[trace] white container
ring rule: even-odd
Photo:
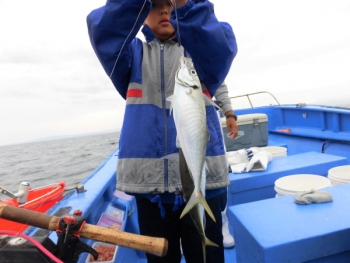
[[[114,247],[114,251],[113,256],[110,260],[101,261],[98,261],[99,259],[95,261],[91,255],[89,254],[87,257],[85,262],[88,263],[94,262],[107,263],[113,263],[115,260],[118,246],[112,244],[100,242],[95,242],[92,246],[97,252],[102,251],[112,251]],[[99,257],[104,256],[102,252],[101,255],[99,253]],[[90,260],[91,259],[93,260]]]
[[[285,157],[287,156],[287,149],[286,147],[272,146],[268,146],[264,147],[261,147],[261,149],[262,149],[270,153],[271,153],[274,158]]]
[[[350,165],[345,165],[343,166],[334,167],[328,171],[328,177],[330,180],[333,186],[336,185],[348,183],[350,182]]]
[[[256,113],[257,114],[252,114],[238,115],[237,118],[238,132],[242,135],[238,138],[233,140],[227,137],[228,131],[226,125],[226,117],[221,118],[221,123],[225,145],[226,147],[226,151],[235,151],[241,149],[253,147],[262,147],[267,145],[268,141],[268,118],[266,114]]]
[[[298,174],[282,177],[275,181],[275,186],[274,188],[278,195],[283,196],[292,195],[298,192],[322,189],[331,186],[331,181],[327,178],[319,175],[307,174]]]

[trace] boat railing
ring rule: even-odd
[[[250,98],[251,96],[259,94],[267,94],[271,96],[276,102],[278,105],[282,105],[280,103],[275,96],[271,93],[267,91],[261,91],[259,92],[249,93],[241,95],[234,96],[230,97],[231,101],[234,99],[245,97],[246,97],[252,109],[253,108],[254,108],[252,101]]]
[[[19,200],[21,194],[24,194],[20,191],[17,193],[13,193],[4,188],[5,187],[0,186],[0,194],[4,194],[9,197],[13,199],[17,199],[18,205],[18,207],[22,208],[28,207],[28,205],[30,205],[37,204],[34,207],[40,206],[53,200],[56,200],[59,196],[63,196],[63,193],[65,189],[65,183],[66,182],[62,181],[54,184],[50,184],[34,188],[28,188],[27,192],[23,198],[24,198],[21,203]],[[30,200],[28,202],[28,194],[30,194],[35,193],[39,191],[43,191],[47,190],[48,192],[43,193],[38,196],[32,196]],[[1,200],[0,198],[0,203],[3,202],[2,198]]]

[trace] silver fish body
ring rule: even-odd
[[[207,144],[209,137],[207,126],[206,117],[205,103],[199,79],[191,59],[184,57],[180,57],[180,67],[176,73],[174,93],[171,99],[171,110],[173,113],[177,134],[178,143],[182,150],[194,184],[194,189],[190,197],[187,201],[187,204],[182,213],[181,218],[198,204],[201,204],[215,222],[214,216],[207,203],[201,187],[203,170],[205,163],[205,159]]]

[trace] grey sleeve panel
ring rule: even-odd
[[[231,101],[229,97],[228,92],[227,86],[224,81],[221,85],[216,92],[214,96],[215,96],[216,100],[221,101],[223,104],[222,109],[224,112],[225,113],[228,111],[233,110],[231,103]]]

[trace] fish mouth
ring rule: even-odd
[[[191,82],[191,84],[187,82],[182,80],[177,76],[176,77],[176,81],[186,87],[191,88],[196,90],[200,88],[200,86],[193,84],[193,86]]]

